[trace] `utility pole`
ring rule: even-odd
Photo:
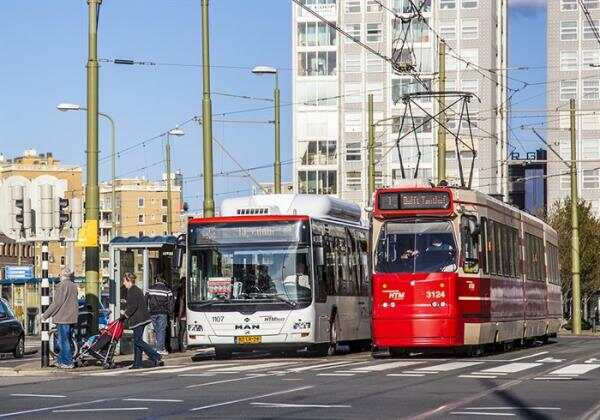
[[[204,190],[203,217],[214,217],[213,178],[212,125],[212,107],[210,89],[210,59],[209,26],[209,0],[201,0],[202,14],[202,49],[203,71],[203,89],[202,112],[203,136],[203,156]]]
[[[438,185],[444,180],[446,179],[446,129],[440,124],[438,127],[438,151],[437,174]],[[440,40],[438,50],[439,80],[439,92],[444,93],[446,90],[446,71],[445,67],[446,53],[446,47],[443,41]],[[440,111],[445,108],[445,98],[443,94],[439,98]],[[440,115],[440,120],[445,123],[446,121],[446,113],[442,112]]]
[[[98,315],[99,287],[99,254],[98,239],[99,205],[98,164],[98,121],[99,117],[98,104],[98,80],[99,66],[97,56],[97,33],[99,14],[99,9],[103,0],[87,0],[89,9],[88,52],[89,56],[87,66],[87,172],[85,210],[86,221],[95,231],[95,246],[88,246],[85,250],[85,273],[86,281],[85,286],[87,303],[91,306],[93,315],[92,326],[92,331],[96,330]]]
[[[275,110],[275,118],[274,122],[275,126],[275,154],[274,177],[274,191],[277,195],[281,193],[281,150],[280,127],[280,92],[278,80],[278,71],[275,75],[275,88],[274,92]]]
[[[581,335],[581,301],[580,278],[580,254],[579,250],[580,246],[579,235],[578,206],[577,164],[576,133],[576,104],[575,99],[570,99],[570,124],[571,146],[571,212],[572,232],[571,245],[572,279],[572,332],[576,335]]]
[[[375,128],[374,121],[373,98],[373,94],[368,94],[368,191],[369,196],[368,198],[370,204],[375,190]]]

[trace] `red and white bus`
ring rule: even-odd
[[[234,351],[264,350],[294,352],[300,348],[326,354],[334,352],[339,342],[370,343],[370,276],[368,262],[368,227],[357,204],[326,196],[279,194],[234,198],[222,202],[220,217],[191,219],[188,224],[187,247],[188,269],[187,321],[188,327],[188,345],[192,347],[214,347],[217,357],[228,357]]]
[[[562,319],[562,298],[558,260],[557,233],[548,225],[539,219],[482,193],[470,190],[442,187],[417,186],[378,190],[375,195],[372,230],[373,274],[373,299],[372,332],[375,351],[388,348],[391,355],[402,354],[409,350],[435,348],[460,348],[478,354],[488,343],[510,348],[516,341],[527,343],[537,338],[546,340],[558,332]]]

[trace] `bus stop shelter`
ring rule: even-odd
[[[110,260],[109,265],[109,301],[112,320],[117,319],[124,308],[124,289],[121,283],[121,279],[126,272],[134,273],[137,277],[136,284],[145,294],[156,276],[160,276],[173,290],[177,290],[179,279],[178,269],[173,266],[173,259],[177,243],[177,236],[157,236],[153,237],[143,236],[141,237],[117,237],[111,240],[109,247]],[[130,349],[130,341],[131,333],[126,332],[121,349],[121,353],[128,353]]]

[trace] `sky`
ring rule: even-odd
[[[124,58],[165,64],[153,66],[128,66],[100,63],[100,110],[112,116],[117,126],[117,149],[122,150],[137,144],[144,144],[119,154],[117,176],[159,180],[164,172],[163,153],[164,137],[154,137],[201,113],[202,87],[201,67],[173,65],[201,63],[200,0],[165,0],[158,2],[138,0],[104,0],[101,9],[99,28],[99,57],[105,59]],[[62,101],[86,105],[87,2],[83,0],[1,0],[0,8],[0,152],[9,158],[21,155],[23,150],[32,148],[42,153],[49,152],[66,164],[83,165],[85,161],[86,124],[84,112],[58,112],[55,106]],[[291,0],[212,0],[211,4],[211,55],[213,92],[264,98],[272,98],[273,78],[252,75],[250,69],[257,64],[279,67],[282,95],[282,161],[286,164],[292,157],[291,103]],[[213,122],[213,136],[246,168],[262,167],[272,163],[273,138],[272,109],[238,112],[272,106],[269,102],[213,95],[214,120],[247,121],[251,123]],[[509,0],[509,66],[545,66],[545,0]],[[191,209],[201,209],[202,180],[192,178],[202,173],[202,131],[196,122],[182,126],[186,136],[172,140],[174,168],[182,169],[186,178],[184,196]],[[227,197],[249,193],[252,183],[238,175],[238,167],[215,143],[214,148],[214,172],[228,174],[215,179],[215,198],[217,202]],[[520,89],[512,98],[514,108],[522,109],[545,108],[545,85],[524,87],[524,83],[545,81],[545,70],[511,70],[511,88]],[[518,152],[532,150],[540,146],[530,132],[519,127],[533,120],[514,117],[510,143]],[[110,177],[110,161],[101,157],[110,155],[110,131],[106,121],[100,120],[100,176],[104,181]],[[272,166],[251,172],[260,181],[271,181]],[[283,180],[291,179],[290,163],[283,165]]]

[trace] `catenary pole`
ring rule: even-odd
[[[203,217],[214,217],[213,177],[212,124],[212,109],[210,85],[210,57],[209,26],[209,0],[201,0],[202,12],[202,49],[203,71],[203,89],[202,112],[203,134],[203,158],[204,190]]]
[[[446,129],[440,124],[438,127],[438,148],[437,171],[437,179],[439,184],[446,179]],[[446,71],[445,67],[446,55],[446,47],[444,42],[440,41],[438,50],[439,56],[438,55],[439,75],[439,92],[445,92],[446,88]],[[441,110],[445,108],[445,98],[442,94],[438,100],[440,109]],[[442,112],[440,116],[441,121],[445,122],[446,118],[445,112]]]
[[[373,198],[373,194],[375,190],[375,128],[374,121],[373,98],[373,94],[368,94],[368,201],[370,205]]]
[[[570,99],[570,129],[571,151],[571,212],[572,232],[571,245],[572,279],[572,330],[573,334],[577,335],[581,334],[581,301],[580,278],[580,251],[578,209],[577,161],[576,126],[576,106],[575,99]]]

